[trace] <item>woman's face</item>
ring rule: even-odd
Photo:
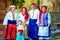
[[[31,9],[34,10],[35,9],[35,5],[31,5]]]
[[[23,7],[22,12],[25,13],[26,11],[25,7],[24,9]]]
[[[43,6],[42,11],[43,13],[47,11],[48,10],[44,7]]]

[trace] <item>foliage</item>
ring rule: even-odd
[[[21,8],[23,4],[25,1],[23,0],[8,0],[10,1],[10,5],[14,5],[18,8]]]

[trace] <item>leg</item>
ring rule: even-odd
[[[9,39],[4,39],[7,40],[11,40]]]
[[[10,39],[11,37],[10,38],[11,34],[11,30],[12,24],[8,24],[8,30],[7,35],[7,39]]]
[[[29,40],[32,40],[32,38],[29,38]]]
[[[17,35],[16,40],[20,40],[21,36],[20,37],[20,32],[17,32]]]
[[[33,38],[33,40],[38,40],[38,38]]]
[[[47,39],[42,39],[45,40]]]
[[[24,34],[23,32],[20,38],[22,39],[19,40],[24,40]]]
[[[16,25],[14,24],[12,24],[11,36],[11,39],[16,39]]]
[[[17,40],[15,39],[10,39],[13,40]]]
[[[25,26],[24,31],[25,35],[25,39],[29,38],[28,37],[27,32],[27,25],[23,25]]]

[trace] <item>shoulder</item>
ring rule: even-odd
[[[31,12],[32,12],[32,10],[28,11]]]
[[[48,15],[50,15],[49,11],[48,13],[47,11]]]
[[[32,11],[31,9],[28,13],[30,15]]]
[[[18,13],[21,14],[23,12]]]
[[[11,14],[10,10],[9,13],[8,11],[6,15],[11,15]]]
[[[15,14],[18,14],[16,11]]]
[[[39,12],[39,9],[35,9],[35,11]]]
[[[22,12],[20,12],[19,15],[22,15]]]

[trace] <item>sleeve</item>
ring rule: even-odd
[[[26,24],[29,24],[30,14],[29,15],[30,11],[29,10],[28,14],[29,16],[27,22],[26,20]]]
[[[51,24],[51,16],[49,12],[48,15],[48,24]]]
[[[18,18],[18,20],[22,20],[23,21],[22,13],[19,13]]]
[[[17,24],[18,26],[18,13],[16,13],[16,16]]]
[[[24,32],[24,26],[22,24],[23,30]]]
[[[8,21],[8,15],[9,17],[8,13],[7,13],[4,19],[3,24],[3,25],[7,25]]]
[[[38,10],[37,14],[38,12],[37,16],[38,15],[37,19],[37,23],[36,24],[40,23],[39,22],[39,10]]]

